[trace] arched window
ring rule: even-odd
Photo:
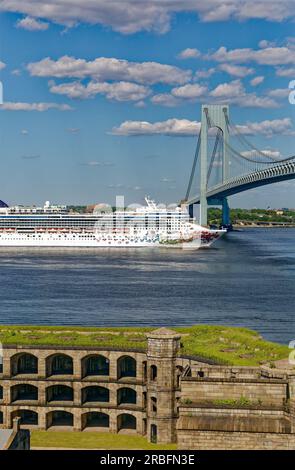
[[[3,388],[4,387],[0,386],[0,400],[4,399],[3,398]]]
[[[132,389],[127,387],[123,387],[123,388],[118,389],[117,394],[117,401],[118,405],[123,404],[136,404],[137,398],[136,394],[137,395],[135,390]]]
[[[125,429],[136,430],[136,419],[133,415],[125,413],[120,415],[117,418],[117,426],[118,432],[121,430]]]
[[[109,391],[107,388],[98,386],[89,386],[82,389],[82,404],[89,402],[109,402]]]
[[[142,369],[143,379],[146,380],[147,378],[147,361],[143,361],[142,365]]]
[[[155,414],[157,413],[157,398],[155,397],[151,397],[151,411],[154,415]]]
[[[136,377],[136,360],[130,356],[123,356],[118,359],[117,363],[118,375],[118,379],[125,377]]]
[[[38,425],[38,413],[30,410],[21,410],[21,409],[13,412],[11,415],[12,423],[14,418],[20,418],[20,424],[23,425]]]
[[[109,374],[109,360],[105,357],[101,355],[92,355],[87,357],[82,360],[82,365],[83,377],[90,376],[108,376]]]
[[[38,400],[38,388],[35,386],[28,384],[19,384],[12,387],[11,388],[11,402],[20,401],[25,401]]]
[[[156,381],[157,379],[157,366],[155,365],[151,365],[150,370],[150,377],[151,381]]]
[[[27,353],[23,353],[15,355],[11,359],[11,373],[14,377],[14,375],[23,374],[34,374],[38,373],[38,361],[37,357],[31,354]]]
[[[46,398],[47,402],[54,402],[59,401],[57,402],[68,401],[73,401],[73,390],[71,387],[63,385],[55,385],[48,387],[46,390]]]
[[[107,414],[100,412],[89,412],[82,415],[83,429],[91,427],[97,427],[108,428],[109,426],[109,417]]]
[[[151,442],[153,443],[157,443],[157,426],[154,424],[152,424],[151,427]]]
[[[68,426],[72,427],[73,425],[73,414],[69,412],[63,411],[52,411],[47,414],[47,428],[49,428],[53,426]]]
[[[52,356],[51,356],[46,360],[47,370],[47,376],[56,375],[72,375],[73,373],[73,360],[70,356],[63,354],[56,354]]]

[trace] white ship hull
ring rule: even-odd
[[[198,237],[188,240],[183,239],[161,240],[157,237],[148,239],[145,237],[115,236],[109,236],[104,239],[99,235],[83,233],[42,233],[37,232],[28,234],[24,234],[16,232],[4,232],[0,233],[0,247],[59,247],[63,248],[68,247],[101,248],[139,248],[143,247],[148,248],[154,248],[158,247],[165,248],[177,248],[198,249],[202,247],[208,247],[222,235],[223,231],[210,231],[211,236],[204,238]]]

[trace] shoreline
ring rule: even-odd
[[[290,224],[278,223],[274,222],[274,223],[263,223],[243,224],[233,224],[233,228],[235,229],[246,228],[295,228],[295,224]]]

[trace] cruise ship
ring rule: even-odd
[[[210,247],[226,230],[212,230],[198,225],[195,220],[190,218],[187,210],[183,207],[164,208],[157,205],[151,198],[145,197],[146,205],[134,208],[113,210],[108,206],[101,205],[95,206],[93,213],[80,214],[72,211],[65,206],[52,205],[47,201],[43,207],[9,206],[0,200],[0,246],[57,247],[133,247],[174,247],[191,248]]]

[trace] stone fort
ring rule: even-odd
[[[272,369],[264,366],[252,367],[221,366],[207,363],[195,357],[180,356],[180,335],[171,330],[161,328],[147,334],[147,351],[90,347],[6,345],[3,351],[3,362],[0,366],[0,428],[10,428],[16,418],[20,418],[21,428],[47,430],[99,431],[145,435],[149,441],[160,444],[177,442],[178,449],[295,449],[295,370]]]

